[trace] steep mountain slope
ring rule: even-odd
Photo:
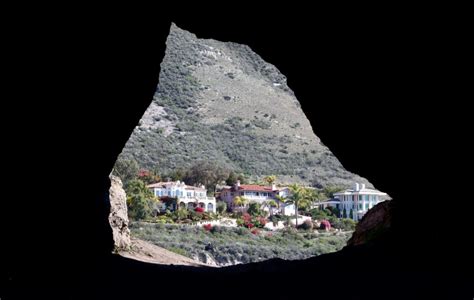
[[[123,150],[122,158],[134,158],[142,167],[167,172],[177,168],[186,168],[199,160],[207,160],[223,167],[254,176],[276,174],[281,182],[312,183],[319,186],[330,184],[349,185],[356,181],[368,183],[366,179],[346,171],[337,159],[313,132],[311,126],[294,94],[287,85],[285,76],[255,53],[248,46],[229,42],[222,42],[210,39],[199,39],[194,35],[172,24],[166,44],[166,53],[161,65],[159,84],[153,100]]]

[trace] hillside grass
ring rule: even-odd
[[[207,253],[220,265],[228,265],[238,263],[247,263],[256,262],[273,258],[280,258],[289,260],[302,259],[337,251],[343,248],[350,237],[350,233],[346,233],[335,235],[331,233],[317,233],[309,231],[297,231],[291,228],[276,232],[262,231],[258,234],[254,234],[248,229],[241,227],[214,227],[208,232],[204,228],[184,225],[147,223],[143,222],[134,222],[129,225],[133,236],[169,250],[191,258],[198,258],[203,262]]]

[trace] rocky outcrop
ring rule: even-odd
[[[123,188],[122,183],[119,177],[110,174],[110,179],[111,185],[109,191],[110,208],[109,221],[111,227],[113,232],[113,237],[116,250],[129,249],[131,245],[130,236],[130,231],[128,227],[129,222],[128,217],[126,199],[126,194]]]
[[[355,230],[352,236],[347,243],[347,246],[354,246],[369,243],[373,241],[382,234],[387,232],[391,228],[392,224],[393,201],[390,200],[379,203],[367,212],[357,225]]]
[[[333,185],[352,186],[354,182],[366,183],[368,187],[373,187],[366,179],[347,171],[315,134],[293,91],[288,87],[286,78],[275,66],[265,61],[247,45],[201,38],[172,24],[166,43],[166,53],[161,65],[158,87],[151,103],[124,148],[120,158],[136,160],[142,168],[168,173],[180,169],[188,169],[198,160],[203,160],[230,170],[252,175],[254,180],[270,174],[276,175],[281,183],[299,183],[317,186]]]

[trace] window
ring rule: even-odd
[[[368,201],[369,201],[369,195],[365,195],[365,200]]]
[[[359,200],[362,200],[362,195],[359,195]]]

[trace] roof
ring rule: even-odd
[[[344,191],[336,193],[334,193],[334,196],[350,195],[354,194],[358,194],[365,195],[363,194],[376,195],[383,195],[383,196],[387,195],[387,194],[374,189],[364,188],[363,189],[359,189],[357,192],[355,189],[347,189]]]
[[[207,189],[199,187],[191,186],[186,186],[185,189],[188,190],[205,190]]]
[[[187,190],[201,190],[205,191],[206,189],[204,188],[192,186],[184,184],[184,182],[178,182],[170,181],[168,182],[160,182],[147,185],[148,188],[163,188],[169,186],[174,186],[178,185],[185,186],[183,187]]]
[[[270,186],[252,185],[240,185],[238,188],[238,190],[251,191],[265,191],[269,192],[273,191],[272,187]]]

